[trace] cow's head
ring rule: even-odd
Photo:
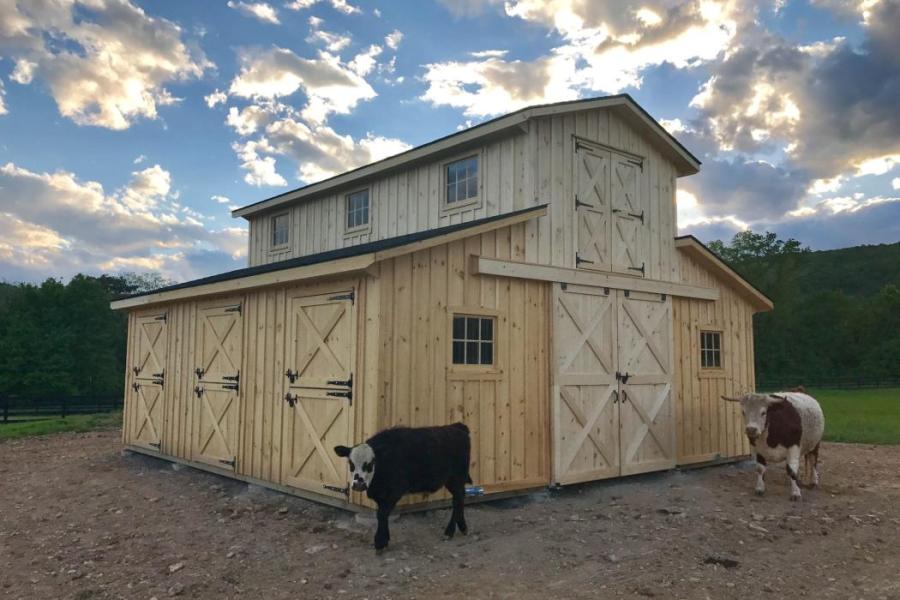
[[[348,464],[350,471],[351,486],[353,490],[361,492],[366,490],[371,483],[374,476],[375,462],[375,453],[370,445],[363,443],[351,448],[340,445],[333,448],[338,457],[344,457],[348,458]]]
[[[739,402],[741,405],[745,427],[745,432],[751,443],[755,443],[757,439],[764,435],[767,429],[768,422],[767,417],[770,406],[775,403],[784,400],[781,397],[772,395],[751,393],[738,397],[732,397],[722,396],[722,400],[733,402]]]

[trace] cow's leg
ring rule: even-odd
[[[801,499],[801,491],[799,485],[799,479],[800,447],[796,445],[788,448],[786,465],[787,473],[790,479],[791,487],[791,500],[796,501]]]
[[[813,450],[809,454],[810,463],[811,467],[811,483],[813,487],[818,487],[819,483],[818,461],[819,445],[818,443]]]
[[[766,472],[766,459],[761,454],[757,453],[756,456],[757,464],[756,468],[758,477],[755,489],[756,494],[762,496],[765,492],[764,476]]]
[[[452,509],[450,519],[445,529],[444,534],[447,539],[452,538],[457,527],[464,536],[467,532],[467,527],[464,519],[463,510],[465,490],[464,484],[461,480],[447,481],[446,487],[452,496]]]
[[[389,517],[398,499],[399,498],[390,498],[390,499],[379,501],[377,507],[377,527],[374,542],[374,546],[377,552],[383,550],[388,544],[390,539],[389,526]]]

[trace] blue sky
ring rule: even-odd
[[[900,4],[900,0],[658,0],[607,2],[576,0],[445,0],[430,2],[316,0],[141,2],[133,0],[64,0],[51,4],[0,0],[0,279],[30,281],[88,273],[154,270],[179,281],[245,265],[246,223],[231,218],[228,210],[340,172],[530,104],[628,92],[704,162],[701,174],[679,180],[680,229],[708,240],[748,228],[773,230],[818,248],[900,241]]]

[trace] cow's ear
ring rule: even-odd
[[[776,403],[781,402],[787,401],[787,397],[783,395],[774,394],[770,394],[767,400],[767,404],[771,405]]]
[[[342,457],[349,457],[351,450],[351,448],[342,445],[334,446],[334,451],[337,456]]]
[[[741,402],[741,398],[735,398],[726,396],[722,395],[724,396],[721,396],[722,400],[730,402]]]

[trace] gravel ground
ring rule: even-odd
[[[900,599],[900,447],[827,444],[822,449],[823,487],[804,491],[804,501],[791,504],[784,470],[770,470],[766,497],[753,495],[755,474],[750,463],[643,476],[471,506],[467,511],[470,534],[445,543],[440,536],[449,513],[443,510],[400,516],[392,525],[391,548],[377,557],[372,550],[373,520],[147,457],[121,452],[117,430],[20,439],[0,443],[0,598],[54,599],[151,598],[513,598],[847,598]]]

